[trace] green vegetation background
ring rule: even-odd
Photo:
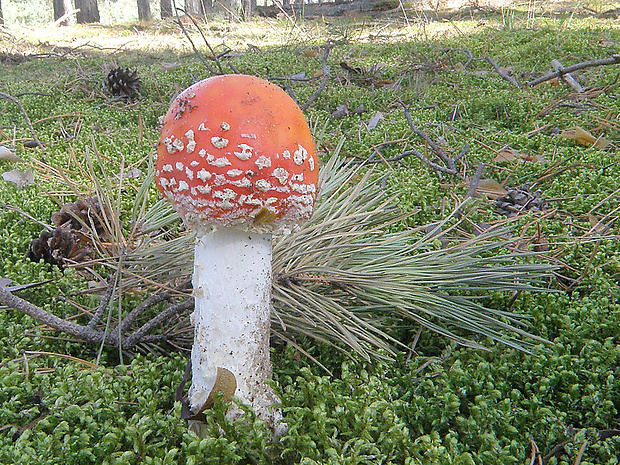
[[[620,428],[620,296],[617,239],[594,244],[573,241],[591,228],[591,216],[602,218],[617,208],[620,171],[617,146],[602,150],[580,146],[556,133],[579,126],[617,142],[619,134],[618,66],[593,68],[579,75],[589,87],[606,90],[583,101],[564,100],[569,91],[564,85],[517,88],[500,78],[481,60],[464,67],[466,55],[446,50],[468,49],[477,57],[491,56],[522,82],[546,72],[553,57],[567,64],[609,56],[620,48],[620,23],[583,14],[540,15],[509,11],[437,22],[410,13],[409,22],[376,20],[373,24],[339,18],[295,23],[284,20],[258,20],[244,26],[212,21],[204,27],[213,46],[244,53],[231,59],[239,71],[267,78],[320,70],[321,47],[328,38],[336,43],[328,62],[337,76],[307,111],[310,122],[324,134],[321,145],[324,157],[344,134],[344,155],[364,158],[371,155],[371,145],[403,138],[410,139],[383,152],[388,157],[422,141],[411,138],[398,99],[408,104],[415,121],[457,151],[468,142],[470,174],[479,162],[489,163],[485,175],[512,187],[534,182],[550,169],[557,174],[539,187],[557,211],[541,223],[541,233],[551,242],[567,241],[560,257],[577,283],[569,292],[549,294],[519,296],[511,309],[528,317],[530,330],[554,343],[536,346],[529,355],[492,344],[487,352],[461,348],[424,331],[411,358],[370,364],[348,359],[312,342],[304,347],[335,373],[331,376],[290,348],[274,348],[274,374],[291,431],[276,445],[263,425],[251,418],[231,426],[219,406],[208,417],[211,435],[203,440],[189,432],[173,399],[185,367],[184,355],[140,355],[120,366],[115,354],[106,353],[98,370],[56,355],[26,358],[24,351],[44,351],[95,360],[97,350],[64,340],[43,338],[32,320],[12,310],[0,309],[0,463],[31,464],[291,464],[528,464],[535,444],[544,455],[566,440],[565,453],[548,463],[616,464],[620,453],[619,437],[601,440],[597,431]],[[208,74],[176,27],[170,24],[77,28],[61,32],[21,30],[1,35],[0,91],[20,98],[46,150],[24,148],[22,141],[30,136],[19,108],[7,100],[0,101],[3,144],[15,144],[18,156],[66,167],[94,146],[108,160],[110,172],[119,172],[120,160],[144,170],[158,137],[159,121],[175,93]],[[50,283],[27,294],[28,299],[61,316],[72,311],[58,296],[70,296],[87,283],[69,269],[64,274],[24,258],[30,241],[40,233],[42,227],[12,210],[0,210],[0,276],[19,284],[52,279]],[[381,169],[388,175],[386,189],[399,193],[402,209],[420,208],[412,221],[422,225],[444,215],[455,200],[467,193],[467,184],[440,177],[414,157]],[[59,207],[43,194],[57,188],[38,176],[36,184],[21,189],[8,182],[0,182],[0,203],[17,206],[44,223]],[[137,69],[142,81],[142,97],[135,105],[110,104],[102,86],[108,67],[117,64]],[[548,161],[519,163],[494,161],[502,146]],[[367,79],[348,82],[339,62],[364,68]],[[330,114],[346,102],[351,110],[363,104],[368,112],[335,120]],[[491,203],[480,199],[479,221],[498,219]],[[302,103],[313,93],[317,85],[295,84],[294,91]],[[378,110],[386,117],[373,131],[364,126]],[[511,296],[488,296],[492,306],[504,309]],[[418,328],[404,328],[403,340],[412,340]],[[3,171],[26,165],[1,161]],[[133,192],[128,190],[123,205],[129,210]],[[61,128],[78,137],[58,137]],[[457,108],[460,118],[448,120]]]

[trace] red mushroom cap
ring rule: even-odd
[[[280,231],[289,229],[311,217],[316,198],[318,177],[318,163],[315,146],[308,125],[300,108],[281,88],[260,78],[243,75],[224,75],[208,78],[189,87],[175,99],[165,117],[157,150],[156,181],[159,189],[172,203],[187,225],[198,230],[210,225],[231,226],[268,231]]]

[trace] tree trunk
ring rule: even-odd
[[[257,1],[255,0],[242,0],[242,4],[244,19],[248,20],[255,14],[257,5]]]
[[[137,0],[138,12],[138,16],[140,21],[148,21],[152,20],[152,16],[150,4],[150,0]]]
[[[172,4],[171,0],[160,0],[160,6],[161,18],[164,19],[173,16],[172,5]]]
[[[0,3],[0,25],[4,25],[4,21],[2,8],[1,1]]]
[[[190,15],[196,18],[205,18],[205,6],[202,0],[185,0],[185,10],[186,14]]]
[[[96,23],[100,22],[100,16],[98,7],[97,0],[75,0],[75,6],[80,10],[77,14],[77,22],[81,24],[86,23]]]
[[[212,11],[230,20],[247,20],[253,15],[256,9],[256,0],[217,0]]]
[[[61,26],[69,26],[74,24],[74,19],[72,14],[68,14],[73,10],[73,8],[71,0],[53,0],[53,4],[54,20],[57,21],[64,17],[62,21],[56,23]]]
[[[294,15],[310,18],[326,16],[339,16],[358,13],[366,15],[372,15],[395,9],[399,7],[398,0],[338,0],[327,2],[306,4],[302,6],[300,3],[281,0],[281,5],[285,12],[293,16]],[[281,11],[279,7],[275,5],[269,5],[267,6],[261,6],[255,9],[255,13],[264,16],[277,16]]]

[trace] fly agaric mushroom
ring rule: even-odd
[[[192,383],[189,394],[189,405],[192,413],[197,414],[213,400],[213,392],[236,382],[236,395],[243,403],[250,404],[258,416],[277,432],[281,411],[269,407],[280,400],[265,381],[271,377],[269,346],[272,276],[271,267],[271,234],[289,232],[311,216],[316,198],[318,167],[315,145],[303,113],[293,100],[279,87],[259,78],[242,75],[225,75],[208,78],[189,87],[175,99],[165,117],[157,150],[156,179],[159,190],[174,206],[186,225],[196,232],[195,261],[193,280],[195,308],[192,318],[194,329],[194,342],[191,355]]]

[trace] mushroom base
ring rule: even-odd
[[[272,404],[281,402],[266,381],[271,378],[272,372],[269,349],[272,275],[271,266],[271,235],[244,231],[230,228],[219,228],[199,235],[196,240],[195,261],[193,280],[195,308],[192,318],[194,329],[194,343],[191,354],[192,364],[192,384],[189,394],[190,406],[194,414],[208,407],[213,398],[212,391],[221,391],[224,397],[232,396],[230,383],[218,378],[218,368],[221,376],[222,368],[233,374],[236,387],[235,396],[243,403],[251,406],[259,418],[263,420],[277,433],[280,428],[277,424],[282,417],[281,410],[272,408]],[[228,416],[234,418],[242,412],[232,404]]]

